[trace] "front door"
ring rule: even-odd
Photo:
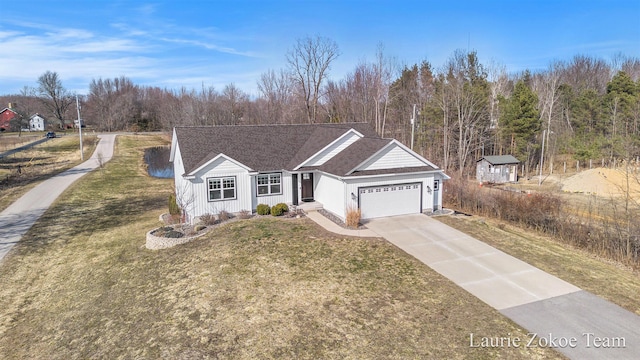
[[[297,205],[299,204],[298,197],[299,199],[298,188],[298,174],[292,174],[292,203],[293,205]]]
[[[302,185],[302,193],[301,200],[306,202],[310,201],[314,201],[313,186],[313,173],[303,173],[302,176],[301,187]]]

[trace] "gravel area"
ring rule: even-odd
[[[342,227],[342,228],[354,230],[352,229],[354,228],[350,227],[346,226],[346,225],[340,218],[333,214],[323,209],[319,209],[316,211],[322,215],[336,224]],[[366,229],[366,226],[359,224],[358,229]]]

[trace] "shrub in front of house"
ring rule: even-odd
[[[201,223],[208,226],[211,225],[215,225],[216,221],[215,217],[213,214],[207,213],[200,216],[199,219]]]
[[[169,195],[169,203],[168,201],[169,213],[172,215],[179,215],[180,213],[180,209],[177,203],[175,193],[174,195],[173,193]]]
[[[269,205],[263,204],[258,204],[256,210],[257,214],[260,215],[269,215],[271,211],[271,207],[270,209]]]
[[[358,228],[361,218],[361,210],[353,205],[349,205],[347,209],[347,211],[345,221],[345,225],[352,228]]]
[[[284,214],[284,213],[288,211],[288,207],[286,204],[282,203],[278,203],[271,208],[271,215],[276,216],[280,216]]]
[[[221,222],[229,220],[231,217],[231,216],[227,211],[223,210],[221,210],[218,214],[218,218]]]
[[[242,219],[249,219],[251,217],[251,213],[247,210],[242,209],[238,214],[239,218]]]

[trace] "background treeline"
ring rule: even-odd
[[[211,87],[171,89],[138,85],[126,76],[110,79],[96,78],[89,85],[88,95],[80,97],[83,117],[87,125],[99,131],[145,131],[170,130],[172,126],[367,121],[384,137],[394,137],[411,147],[413,109],[416,104],[413,148],[451,173],[471,174],[476,160],[483,154],[513,154],[532,171],[539,163],[543,134],[545,138],[545,167],[559,153],[577,160],[634,159],[640,155],[640,59],[619,55],[610,61],[578,54],[568,61],[554,61],[543,71],[510,72],[503,65],[481,64],[475,51],[455,51],[440,68],[428,62],[401,66],[380,47],[374,59],[360,62],[342,79],[330,79],[331,64],[340,54],[337,44],[328,38],[301,38],[286,55],[286,66],[263,73],[257,81],[258,94],[251,96],[232,83],[221,89]],[[20,94],[0,96],[0,101],[16,103],[16,109],[26,118],[37,111],[58,124],[70,124],[76,117],[75,97],[65,90],[56,72],[47,72],[40,77],[36,88],[25,87]]]

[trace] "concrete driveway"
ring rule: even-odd
[[[77,166],[40,183],[0,213],[0,262],[12,248],[32,226],[65,189],[82,176],[99,167],[101,163],[109,161],[113,155],[114,144],[116,135],[99,135],[100,140],[91,158]]]
[[[365,226],[413,256],[477,297],[537,336],[532,345],[548,342],[547,346],[552,347],[570,357],[576,359],[640,359],[640,317],[632,313],[494,248],[457,230],[424,215],[409,215],[370,220]]]

